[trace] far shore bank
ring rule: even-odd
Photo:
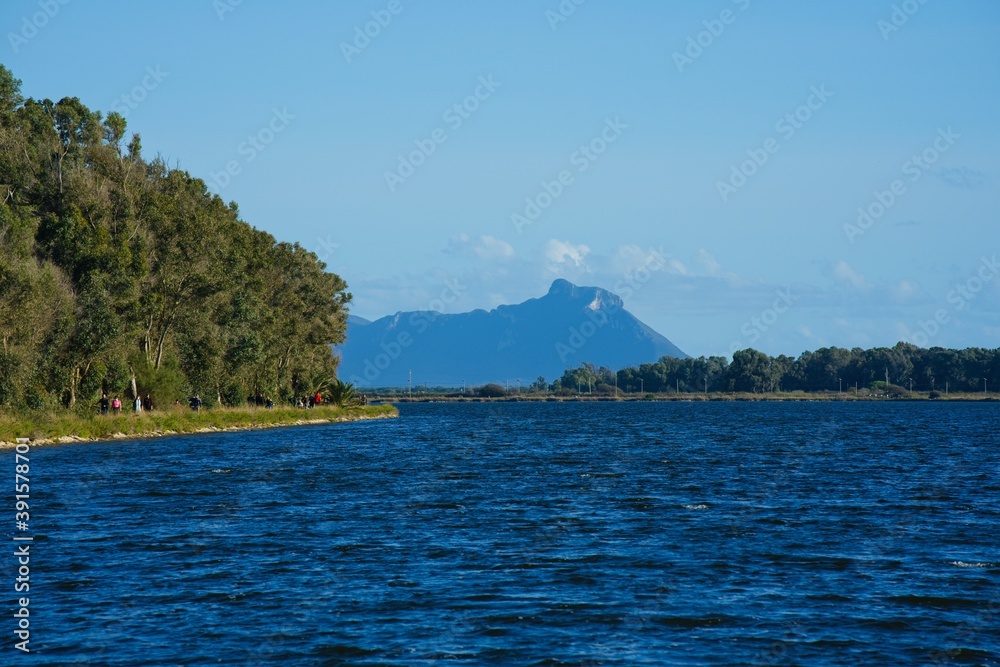
[[[0,448],[14,448],[19,439],[26,439],[31,446],[104,441],[231,431],[242,431],[303,425],[395,418],[399,413],[391,404],[345,407],[323,406],[307,409],[287,407],[265,408],[218,408],[195,411],[180,409],[111,415],[81,415],[66,411],[42,412],[17,415],[0,412]]]
[[[371,401],[378,403],[479,402],[715,402],[925,402],[932,403],[955,402],[1000,402],[1000,394],[983,394],[959,393],[932,397],[927,393],[915,393],[896,396],[860,395],[833,392],[829,393],[717,393],[694,393],[643,395],[632,394],[615,396],[581,395],[565,396],[543,395],[512,395],[496,397],[466,396],[450,394],[422,394],[410,396],[400,395],[371,394]]]

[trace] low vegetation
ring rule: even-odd
[[[15,414],[0,411],[0,442],[13,442],[17,438],[53,441],[61,438],[106,439],[115,437],[191,433],[208,430],[261,428],[315,421],[348,421],[393,417],[398,413],[392,405],[363,406],[354,404],[346,407],[323,405],[308,409],[283,406],[267,409],[260,407],[219,407],[197,411],[182,407],[147,412],[100,415],[58,410],[31,411]]]

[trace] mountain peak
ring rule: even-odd
[[[445,315],[428,311],[404,312],[369,323],[349,322],[346,342],[342,347],[339,374],[359,386],[408,386],[410,381],[432,385],[477,384],[543,376],[552,379],[585,361],[615,369],[656,361],[663,356],[687,357],[674,344],[629,314],[619,296],[600,287],[575,285],[566,279],[553,280],[547,295],[517,304],[497,306],[494,310]]]
[[[557,279],[552,284],[546,296],[566,301],[584,301],[583,306],[593,311],[602,310],[615,310],[624,308],[623,300],[617,295],[602,288],[590,286],[578,286],[564,279]]]
[[[548,291],[548,295],[560,295],[562,294],[571,295],[576,288],[574,284],[565,279],[559,278],[552,283]]]

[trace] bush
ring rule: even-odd
[[[335,379],[329,386],[329,396],[332,403],[340,407],[344,407],[356,401],[357,397],[357,393],[356,389],[352,383],[346,383],[339,379]]]
[[[241,384],[234,382],[229,382],[222,387],[221,393],[221,397],[224,405],[231,406],[241,406],[245,404],[247,400],[247,393]]]
[[[189,388],[176,360],[168,358],[167,362],[159,370],[144,364],[137,369],[137,386],[141,396],[150,395],[155,410],[169,407],[177,400],[184,402],[189,393]]]
[[[494,383],[491,383],[479,388],[477,392],[480,397],[489,398],[496,398],[505,396],[506,392],[502,386]]]

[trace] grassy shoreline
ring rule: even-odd
[[[18,438],[28,438],[33,445],[94,441],[222,431],[250,430],[285,426],[391,418],[398,416],[397,410],[391,405],[341,407],[323,406],[307,410],[283,406],[270,409],[244,407],[208,409],[196,412],[183,408],[114,415],[82,415],[68,411],[56,411],[16,414],[0,412],[0,447],[12,447]]]

